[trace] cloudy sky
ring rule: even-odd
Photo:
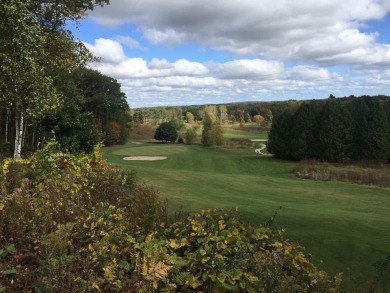
[[[325,98],[332,94],[336,96],[390,94],[390,0],[237,0],[111,0],[111,5],[93,10],[74,32],[75,37],[83,41],[93,53],[101,58],[100,62],[90,66],[118,80],[132,108],[151,106],[225,103],[241,101],[258,101]]]

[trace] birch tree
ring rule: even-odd
[[[0,2],[0,103],[13,112],[15,133],[14,152],[14,160],[20,157],[24,133],[25,125],[36,121],[48,112],[53,112],[61,106],[61,94],[55,89],[55,72],[59,70],[71,70],[91,59],[91,56],[80,42],[75,42],[70,31],[66,29],[67,21],[76,21],[85,16],[87,11],[97,5],[105,5],[109,0],[28,0],[9,0]]]
[[[47,36],[41,27],[35,23],[33,15],[28,9],[29,1],[12,0],[0,3],[0,34],[2,39],[0,53],[0,60],[1,66],[0,73],[1,77],[0,84],[2,102],[14,113],[14,127],[15,131],[14,154],[14,159],[19,158],[21,153],[23,133],[25,123],[30,119],[38,117],[49,110],[55,110],[59,103],[59,96],[53,86],[53,80],[45,73],[45,68],[40,61],[43,54],[43,49],[44,43],[48,41]]]

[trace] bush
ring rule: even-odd
[[[0,282],[10,292],[34,289],[43,292],[83,292],[91,289],[99,279],[100,268],[95,266],[93,254],[88,257],[85,246],[97,239],[86,239],[90,234],[86,234],[84,226],[91,221],[95,221],[90,228],[102,237],[115,231],[114,225],[122,224],[127,235],[139,235],[148,233],[156,228],[162,220],[166,221],[165,205],[159,201],[156,190],[151,187],[137,186],[134,174],[125,174],[107,165],[98,152],[85,156],[76,156],[57,152],[55,146],[49,145],[28,159],[15,161],[4,160],[0,172],[1,189],[0,198],[0,248],[12,244],[16,247],[17,254],[13,257],[0,260],[0,277],[9,268],[17,268],[17,274],[11,275],[7,282]],[[100,223],[106,215],[112,223]]]
[[[168,274],[167,278],[176,286],[176,290],[182,292],[290,292],[293,287],[295,292],[337,292],[340,281],[341,275],[331,278],[324,272],[319,270],[307,260],[303,253],[303,249],[298,244],[290,242],[283,237],[283,231],[274,231],[265,226],[254,227],[243,223],[240,219],[229,213],[217,210],[201,211],[183,221],[179,221],[173,224],[167,229],[164,236],[167,240],[167,244],[175,260]]]
[[[172,122],[163,122],[156,130],[154,137],[157,141],[158,140],[165,142],[173,142],[177,140],[178,134],[176,127]]]

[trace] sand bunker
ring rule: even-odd
[[[164,160],[168,158],[165,156],[128,156],[130,157],[125,157],[122,159],[127,160],[132,160],[143,161],[147,161]]]

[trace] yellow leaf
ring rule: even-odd
[[[168,246],[174,249],[178,248],[179,246],[175,239],[170,239],[168,243]]]
[[[97,283],[93,282],[95,283],[92,283],[92,288],[96,289],[96,290],[100,291],[100,288]]]
[[[241,278],[242,274],[242,270],[238,269],[234,269],[231,274],[231,279],[235,281],[237,281]]]
[[[221,230],[225,229],[226,225],[223,220],[219,220],[218,223],[220,231]]]
[[[247,274],[247,279],[252,282],[257,282],[258,280],[258,279],[255,275],[251,274]]]

